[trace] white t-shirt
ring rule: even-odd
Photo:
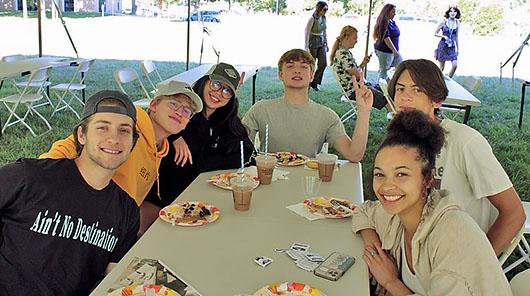
[[[276,99],[259,101],[249,109],[242,120],[243,124],[248,128],[250,137],[254,138],[255,134],[259,131],[260,143],[260,150],[265,151],[265,134],[266,124],[269,123],[269,134],[268,151],[273,152],[285,151],[290,152],[300,153],[309,157],[315,157],[320,151],[324,142],[333,143],[339,138],[343,136],[347,136],[344,127],[336,113],[329,108],[321,105],[310,100],[303,105],[295,106],[286,101],[283,96]]]
[[[479,132],[468,126],[448,119],[443,119],[440,124],[447,132],[446,143],[436,160],[435,187],[451,191],[452,195],[463,204],[465,211],[473,217],[483,231],[488,231],[489,225],[491,204],[486,197],[497,194],[512,187],[512,183],[493,153],[492,149],[488,142]]]

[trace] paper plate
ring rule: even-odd
[[[195,226],[207,224],[213,222],[218,219],[220,213],[216,207],[206,203],[194,201],[189,201],[170,205],[160,210],[159,215],[161,219],[174,225],[185,226]]]
[[[289,282],[283,282],[281,283],[272,284],[262,288],[256,292],[255,292],[253,296],[265,296],[276,295],[309,296],[327,296],[323,292],[317,289],[306,284],[295,283]]]
[[[173,290],[169,288],[159,285],[147,284],[149,285],[131,285],[123,288],[115,290],[106,296],[142,296],[146,295],[146,289],[155,289],[155,295],[168,296],[180,296],[180,294]]]
[[[331,200],[336,200],[345,206],[353,210],[357,209],[355,205],[349,201],[343,199],[328,197],[315,197],[303,201],[305,207],[309,212],[314,214],[320,216],[328,218],[343,218],[352,216],[352,213],[345,210],[341,208],[334,207],[330,204]]]
[[[276,163],[280,165],[287,166],[296,166],[304,164],[309,158],[308,157],[301,154],[296,153],[292,152],[276,152],[274,154],[277,160]]]
[[[223,189],[230,190],[232,189],[230,185],[230,179],[233,178],[237,176],[241,176],[240,172],[236,173],[232,172],[234,173],[228,173],[220,174],[213,176],[209,178],[208,182],[218,187]],[[254,182],[254,190],[259,184],[259,180],[258,178],[248,174],[245,174],[245,178],[250,178],[255,181]]]

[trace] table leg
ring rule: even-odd
[[[0,139],[2,136],[2,128],[1,113],[0,116]],[[0,83],[0,91],[3,86],[4,81],[3,79]]]
[[[465,109],[465,113],[463,123],[466,124],[467,124],[467,122],[469,118],[471,110],[471,106],[466,106]]]
[[[82,91],[82,100],[84,104],[85,102],[85,88],[83,88]],[[84,72],[82,72],[81,75],[81,82],[82,80],[84,84]]]
[[[524,82],[523,82],[522,86],[521,103],[520,108],[520,112],[518,128],[521,129],[523,116],[524,108],[525,90],[526,86],[529,85],[530,85],[530,83]]]

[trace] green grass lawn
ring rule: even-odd
[[[522,129],[517,128],[519,110],[521,86],[506,78],[500,85],[498,77],[482,77],[482,83],[476,95],[482,103],[482,107],[473,107],[468,124],[483,134],[491,145],[498,159],[511,179],[522,200],[530,201],[530,148],[530,114],[526,114]],[[39,137],[35,138],[20,124],[8,127],[0,141],[0,166],[13,161],[21,157],[35,157],[48,150],[53,142],[71,134],[71,129],[78,121],[71,112],[64,110],[49,120],[54,130]],[[87,97],[99,90],[118,88],[113,77],[114,69],[130,67],[141,73],[140,61],[130,60],[97,60],[86,79],[87,89]],[[363,159],[363,182],[365,198],[370,199],[374,198],[371,188],[371,172],[375,150],[385,134],[387,122],[384,111],[373,110],[371,118],[369,138],[366,153]],[[310,98],[329,107],[341,115],[348,110],[347,105],[340,102],[341,92],[329,68],[325,73],[321,92],[310,91]],[[283,84],[277,79],[277,68],[265,67],[259,71],[256,86],[256,100],[275,98],[283,94]],[[184,71],[186,64],[173,62],[156,62],[162,77],[166,78]],[[242,117],[251,105],[251,84],[247,83],[240,90],[240,114]],[[73,74],[75,67],[54,69],[51,76],[52,84],[67,82]],[[11,82],[6,80],[0,93],[2,97],[15,92]],[[126,87],[126,91],[135,100],[143,96],[140,88]],[[37,133],[45,129],[37,117],[33,116],[28,121],[37,127]],[[45,106],[38,109],[49,119],[52,111],[51,107]],[[350,119],[345,125],[348,134],[352,134],[355,121]],[[7,110],[2,106],[0,112],[3,124],[7,118]],[[524,268],[530,268],[529,264],[525,263],[509,274],[511,276]],[[456,76],[455,81],[462,82],[464,78]],[[374,78],[376,73],[369,73],[369,78]],[[142,78],[144,83],[147,88],[147,80]],[[459,115],[460,122],[464,115]],[[76,109],[81,110],[79,104]]]

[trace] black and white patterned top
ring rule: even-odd
[[[339,78],[339,82],[349,98],[351,97],[354,90],[352,75],[347,70],[354,68],[359,68],[351,52],[340,44],[336,52],[333,61],[333,68]]]

